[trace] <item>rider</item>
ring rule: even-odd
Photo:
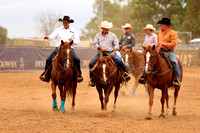
[[[118,40],[115,34],[111,32],[109,32],[109,29],[114,26],[113,25],[112,22],[108,23],[108,21],[103,21],[99,27],[103,28],[102,29],[102,32],[97,33],[97,34],[94,39],[94,41],[93,43],[95,48],[100,51],[105,52],[106,52],[111,55],[112,58],[114,58],[118,66],[125,72],[124,76],[124,80],[127,81],[129,81],[131,78],[127,75],[127,71],[125,66],[121,59],[119,57],[116,53],[116,52],[119,48],[119,45]],[[99,56],[99,54],[97,54],[91,61],[89,64],[89,68],[92,69],[94,65],[96,60]],[[90,72],[90,78],[91,80],[89,84],[92,88],[93,86],[94,88],[95,84],[92,78],[92,72]]]
[[[77,68],[79,74],[78,75],[78,82],[82,82],[83,81],[83,77],[81,75],[82,73],[80,67],[80,60],[78,56],[76,54],[74,50],[74,45],[78,45],[80,42],[79,36],[76,30],[71,27],[70,24],[71,23],[75,22],[74,21],[72,18],[71,20],[69,16],[64,16],[63,19],[59,18],[59,22],[62,22],[63,24],[63,26],[57,29],[49,36],[45,36],[44,39],[51,41],[55,39],[56,39],[56,47],[54,51],[50,54],[46,61],[45,70],[41,76],[40,77],[41,80],[47,82],[49,82],[51,77],[50,78],[51,72],[52,66],[51,68],[52,60],[53,56],[56,55],[59,45],[60,47],[61,40],[66,41],[73,40],[73,45],[71,45],[72,51],[72,56],[74,60],[74,62]]]
[[[165,50],[163,51],[169,54],[169,60],[175,63],[172,63],[174,69],[176,74],[177,78],[173,83],[173,85],[178,86],[180,86],[180,81],[181,81],[180,77],[180,73],[179,66],[177,59],[174,53],[174,50],[177,44],[178,37],[177,33],[173,30],[172,29],[170,26],[174,25],[172,24],[170,19],[168,18],[162,18],[162,20],[158,21],[157,24],[162,24],[160,25],[161,29],[158,33],[158,44],[162,45],[162,49]]]
[[[135,38],[135,36],[132,32],[131,34],[131,30],[134,28],[130,25],[132,24],[127,23],[124,25],[122,25],[122,29],[123,27],[125,31],[125,34],[123,34],[120,40],[119,45],[123,48],[121,49],[126,49],[126,48],[130,49],[135,46],[135,41],[136,43]]]

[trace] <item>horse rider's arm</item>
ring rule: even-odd
[[[114,49],[118,50],[119,48],[119,43],[117,38],[115,34],[113,34],[113,38],[114,36],[113,41],[113,45],[114,45],[113,49],[116,50]]]
[[[56,29],[55,31],[48,36],[49,37],[48,40],[51,41],[57,38],[59,29]]]
[[[178,36],[176,32],[174,31],[172,31],[170,39],[170,42],[169,43],[165,43],[164,41],[163,45],[167,48],[171,50],[175,49],[175,48],[177,44]]]
[[[93,44],[94,46],[97,50],[101,50],[99,48],[100,46],[98,36],[98,34],[97,34],[94,39]]]
[[[133,34],[131,34],[131,40],[130,44],[127,45],[128,48],[130,48],[134,47],[136,42],[135,35]]]
[[[123,34],[119,42],[119,45],[122,45],[123,38]]]
[[[80,40],[78,32],[76,30],[72,30],[74,31],[74,36],[72,38],[74,43],[72,44],[77,45],[80,43]]]

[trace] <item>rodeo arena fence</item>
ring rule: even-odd
[[[0,71],[2,72],[23,71],[40,71],[44,70],[46,59],[54,49],[53,47],[19,47],[11,46],[13,47],[3,46],[1,47],[0,48]],[[191,49],[189,50],[184,50],[179,49],[175,50],[175,52],[176,56],[181,60],[184,66],[199,66],[200,64],[200,50]],[[98,51],[93,48],[75,48],[75,50],[81,61],[81,66],[83,69],[88,68],[88,63],[90,59],[97,52]],[[133,48],[137,50],[139,49],[137,48]]]

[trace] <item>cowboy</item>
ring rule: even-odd
[[[144,29],[146,32],[146,36],[145,36],[143,44],[146,45],[148,44],[152,46],[157,44],[157,35],[154,33],[152,32],[156,30],[153,26],[154,25],[149,24],[148,23]]]
[[[41,76],[40,77],[41,80],[47,82],[49,82],[51,77],[51,69],[52,59],[54,55],[56,55],[59,45],[60,47],[61,40],[66,41],[68,42],[73,40],[73,44],[71,45],[72,51],[72,56],[76,67],[78,72],[78,82],[82,82],[83,81],[83,77],[81,75],[82,73],[80,67],[80,60],[78,56],[76,54],[74,50],[74,45],[78,45],[80,42],[79,36],[76,30],[69,25],[75,21],[68,16],[64,16],[63,19],[59,18],[59,22],[62,22],[63,24],[63,26],[58,28],[49,36],[46,36],[43,38],[49,41],[53,41],[52,40],[56,39],[56,47],[54,51],[50,54],[46,61],[45,70]]]
[[[123,76],[124,76],[124,80],[128,82],[131,78],[127,75],[127,71],[125,66],[121,59],[119,57],[116,53],[116,51],[119,49],[119,45],[118,40],[115,34],[111,32],[109,32],[110,28],[114,27],[113,26],[112,22],[108,23],[108,21],[103,21],[101,24],[101,26],[97,26],[102,28],[102,32],[97,33],[96,37],[95,35],[94,41],[93,43],[95,48],[100,52],[105,52],[109,54],[110,54],[111,57],[114,58],[118,66],[125,72]],[[97,58],[99,58],[99,54],[97,54],[91,61],[89,64],[89,68],[92,69],[95,63]],[[91,79],[89,83],[90,86],[93,87],[95,86],[95,84],[92,78],[92,72],[90,72],[90,79]]]
[[[122,28],[124,28],[125,34],[123,35],[122,36],[120,40],[119,44],[122,49],[126,49],[126,48],[130,49],[135,46],[135,41],[136,43],[135,38],[135,36],[132,32],[131,34],[131,30],[134,28],[130,25],[132,24],[127,23],[124,25],[122,25]]]
[[[158,21],[157,24],[160,24],[161,29],[158,33],[158,38],[157,36],[158,41],[158,45],[159,44],[163,47],[161,47],[164,51],[165,52],[169,54],[169,60],[175,63],[172,63],[172,65],[175,71],[177,78],[173,83],[173,85],[178,86],[180,86],[180,81],[181,81],[180,77],[180,73],[179,66],[177,59],[174,53],[174,50],[177,44],[178,37],[177,33],[173,30],[172,30],[171,26],[173,26],[173,24],[172,24],[170,19],[168,18],[162,18],[162,20]]]

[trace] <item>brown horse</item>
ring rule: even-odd
[[[115,63],[111,58],[111,56],[107,55],[108,56],[103,56],[102,52],[98,59],[97,60],[96,64],[94,66],[90,71],[93,71],[93,77],[92,77],[96,85],[96,88],[99,94],[99,98],[101,103],[101,109],[103,110],[107,110],[107,104],[109,100],[109,96],[114,86],[115,86],[115,90],[114,95],[115,99],[114,102],[113,111],[116,107],[116,101],[118,96],[118,92],[120,88],[120,85],[122,81],[121,75],[122,75]],[[104,89],[105,99],[103,99],[103,98],[103,91]]]
[[[162,95],[161,100],[162,108],[160,116],[165,118],[164,109],[164,104],[166,100],[167,113],[169,112],[169,108],[168,99],[169,99],[168,92],[168,88],[172,87],[173,83],[173,71],[166,62],[160,55],[157,51],[155,45],[151,46],[150,45],[146,45],[146,47],[143,46],[144,50],[145,58],[146,65],[145,63],[145,72],[147,75],[147,86],[149,94],[149,109],[148,114],[146,117],[146,119],[152,119],[151,116],[151,112],[153,103],[154,93],[154,89],[157,88],[161,90],[162,91]],[[175,90],[174,95],[174,102],[172,114],[175,116],[177,114],[176,109],[176,103],[178,95],[178,93],[180,89],[180,87],[174,86]],[[181,79],[182,81],[183,73],[183,69],[180,60],[178,60],[180,72],[181,74]]]
[[[71,46],[73,43],[73,41],[69,42],[71,43],[61,41],[61,44],[57,54],[54,58],[52,62],[51,81],[52,92],[53,102],[53,107],[52,105],[53,110],[57,110],[58,109],[57,105],[56,96],[56,87],[57,85],[60,91],[61,102],[60,111],[64,113],[65,109],[64,108],[66,96],[66,93],[72,96],[72,109],[74,108],[75,104],[75,97],[77,85],[77,74],[73,60],[72,55],[72,51]]]
[[[139,84],[139,82],[138,81],[142,74],[144,65],[145,62],[143,53],[136,50],[130,49],[125,49],[127,50],[122,50],[122,53],[124,53],[124,62],[127,69],[128,73],[131,73],[135,79],[134,86],[133,84],[132,92],[131,96],[134,96],[135,92],[135,91],[137,88]]]

